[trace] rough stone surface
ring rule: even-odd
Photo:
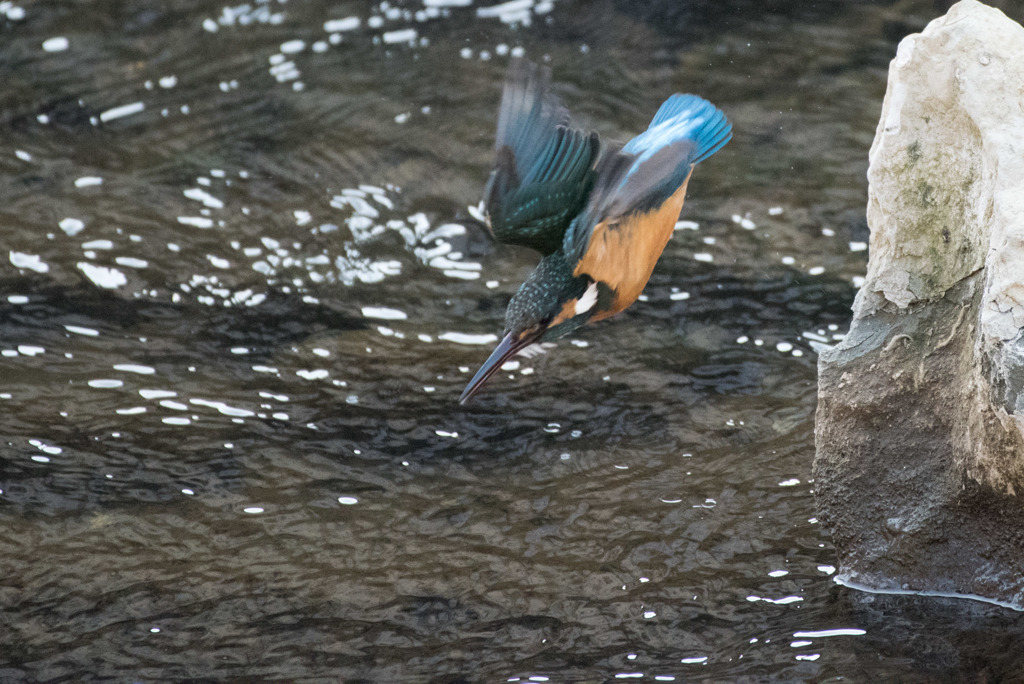
[[[820,354],[814,478],[820,519],[831,530],[840,559],[840,580],[878,590],[904,590],[980,596],[1024,609],[1024,28],[976,0],[962,0],[920,34],[904,38],[891,65],[882,114],[870,155],[868,220],[872,231],[867,279],[855,300],[852,330],[839,346]]]

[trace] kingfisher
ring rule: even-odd
[[[459,403],[466,403],[505,362],[533,343],[555,340],[590,322],[602,320],[626,309],[639,297],[674,230],[684,202],[686,188],[694,167],[723,147],[731,139],[732,128],[725,114],[705,99],[691,94],[674,94],[662,104],[647,129],[624,145],[602,142],[597,134],[574,127],[568,111],[551,90],[550,70],[518,58],[509,65],[499,112],[495,147],[497,160],[485,188],[482,203],[486,226],[497,241],[533,248],[542,254],[541,261],[512,298],[507,309],[502,340],[467,385]]]

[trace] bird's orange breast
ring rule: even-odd
[[[647,212],[634,214],[600,222],[593,229],[586,251],[574,270],[574,276],[587,275],[594,280],[607,284],[615,294],[610,308],[595,312],[592,321],[606,318],[627,308],[639,297],[647,283],[659,258],[672,234],[684,202],[689,175],[680,187],[661,205]]]

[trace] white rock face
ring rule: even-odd
[[[871,227],[871,259],[864,291],[855,308],[855,315],[870,313],[880,306],[879,297],[904,309],[914,302],[933,299],[973,272],[985,268],[986,279],[981,318],[983,336],[1012,340],[1024,326],[1024,99],[1024,29],[997,10],[972,0],[963,0],[952,7],[947,15],[930,23],[923,33],[904,38],[891,65],[883,112],[870,153],[868,221]]]
[[[871,588],[983,596],[1024,610],[1024,29],[997,10],[973,0],[962,0],[920,33],[904,38],[892,63],[880,121],[870,153],[868,219],[871,235],[867,280],[856,297],[851,332],[837,348],[821,353],[814,471],[819,517],[832,533],[840,560],[839,579]]]
[[[962,0],[920,33],[904,38],[891,65],[883,110],[870,153],[868,221],[871,228],[871,252],[867,277],[854,306],[855,320],[874,313],[888,302],[901,309],[935,300],[974,273],[982,273],[981,300],[964,320],[975,328],[978,373],[987,368],[989,377],[979,380],[979,394],[991,389],[991,400],[1006,410],[1001,419],[1012,423],[1024,435],[1024,28],[999,11],[974,0]]]

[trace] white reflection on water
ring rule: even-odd
[[[836,636],[861,636],[867,634],[866,630],[855,628],[837,628],[832,629],[809,631],[798,631],[793,634],[794,638],[824,638]]]
[[[187,410],[187,405],[179,402],[168,399],[166,399],[159,402],[160,405],[164,407],[169,409],[182,411]]]
[[[184,216],[177,217],[178,222],[185,225],[190,225],[202,229],[211,229],[214,225],[213,220],[205,217]]]
[[[285,19],[285,12],[274,12],[269,2],[261,2],[254,6],[248,3],[230,7],[224,7],[220,16],[215,19],[208,18],[203,21],[202,26],[208,32],[215,33],[222,27],[246,26],[253,24],[261,24],[280,25]],[[283,4],[283,0],[278,0],[278,4]]]
[[[183,193],[185,197],[200,202],[207,207],[217,209],[222,209],[224,205],[223,201],[215,197],[201,188],[188,188]]]
[[[408,213],[400,211],[399,187],[386,183],[379,185],[365,184],[330,192],[329,207],[343,214],[330,216],[311,208],[292,208],[296,227],[306,227],[307,233],[292,231],[286,236],[262,235],[246,237],[245,230],[233,234],[240,237],[205,244],[190,231],[183,231],[181,239],[164,243],[169,250],[185,258],[202,259],[215,273],[204,273],[197,263],[187,281],[171,286],[170,300],[175,303],[188,299],[210,306],[258,306],[268,299],[266,289],[275,288],[284,293],[299,293],[307,303],[317,304],[321,299],[308,290],[322,284],[376,283],[403,273],[406,260],[392,253],[384,258],[367,253],[379,249],[374,243],[397,233],[416,260],[454,279],[479,279],[483,265],[467,260],[452,242],[468,234],[464,225],[449,222],[436,225],[424,212]],[[230,186],[244,184],[250,175],[243,170],[231,175],[223,169],[213,169],[180,191],[186,199],[201,205],[198,212],[182,211],[171,215],[179,225],[214,232],[235,227],[236,221],[251,223],[249,206],[232,206]],[[128,284],[129,278],[120,268],[141,270],[161,261],[160,255],[115,254],[123,248],[116,238],[96,237],[81,244],[86,261],[77,262],[77,268],[98,287],[115,290]],[[51,268],[38,256],[12,251],[10,258],[16,266],[44,272]],[[405,320],[409,314],[389,307],[364,307],[363,314],[370,319]],[[59,225],[69,237],[86,229],[83,220],[66,217]],[[99,251],[116,251],[111,264],[96,263]],[[99,177],[80,177],[75,184],[81,187],[103,183]],[[350,236],[326,239],[324,235],[338,231],[338,223],[347,228]],[[146,289],[144,284],[138,294],[160,297],[161,288]],[[260,283],[245,277],[246,267],[260,276]],[[143,236],[129,235],[130,243],[145,245]],[[235,256],[211,250],[231,248]],[[203,244],[193,251],[191,243]]]
[[[84,262],[78,262],[77,266],[93,283],[102,288],[107,289],[114,289],[123,285],[127,284],[127,277],[117,268],[100,266]]]
[[[147,411],[146,407],[137,406],[139,407],[133,407],[118,409],[115,412],[119,415],[135,415],[140,414],[148,412]]]
[[[45,52],[59,52],[67,50],[69,47],[69,40],[65,37],[61,36],[57,36],[48,39],[43,42],[41,46]]]
[[[16,268],[23,269],[28,269],[40,273],[47,273],[49,270],[49,265],[43,261],[40,256],[13,251],[9,251],[9,257],[10,261]]]
[[[294,62],[286,59],[283,54],[274,54],[269,59],[271,66],[269,70],[270,75],[279,83],[284,83],[290,81],[296,81],[301,75]]]
[[[55,446],[45,444],[40,440],[32,439],[28,441],[30,445],[34,446],[45,453],[52,455],[56,455],[62,453],[62,448]]]
[[[145,108],[145,104],[140,101],[115,107],[101,113],[99,118],[101,122],[107,122],[112,120],[129,116],[142,112]]]
[[[360,18],[355,16],[343,18],[330,20],[324,23],[323,28],[325,32],[330,33],[344,32],[354,30],[360,26],[361,22]]]
[[[151,367],[135,364],[117,364],[112,367],[117,370],[145,375],[151,375],[156,373],[155,369]]]
[[[258,395],[263,398],[272,399],[279,402],[288,402],[291,400],[287,395],[277,394],[265,391],[259,391]]]
[[[144,399],[162,399],[177,396],[177,392],[168,390],[156,389],[141,389],[137,391]]]
[[[804,599],[798,596],[788,596],[777,599],[773,599],[765,597],[761,597],[754,595],[746,596],[746,601],[755,602],[761,601],[781,605],[786,605],[791,603],[802,602]]]
[[[223,402],[195,398],[188,400],[191,404],[203,406],[215,409],[221,414],[236,417],[251,417],[256,415],[254,411],[233,407],[228,405]]]
[[[541,0],[537,2],[533,0],[509,0],[503,3],[487,7],[477,8],[476,15],[481,18],[496,18],[503,23],[512,25],[517,24],[528,26],[532,23],[532,14],[542,15],[549,13],[553,8],[553,3],[549,0]]]
[[[498,339],[496,335],[492,334],[472,334],[456,332],[446,332],[438,335],[438,339],[444,340],[464,345],[486,345],[495,343]]]
[[[402,29],[386,32],[382,36],[383,42],[387,44],[404,43],[414,44],[418,34],[416,29],[409,28],[407,29]]]
[[[89,380],[87,384],[91,387],[98,388],[119,388],[123,386],[123,381],[115,379],[92,379],[94,380]]]

